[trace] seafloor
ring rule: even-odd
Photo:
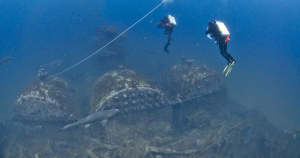
[[[117,102],[111,97],[106,97],[112,99],[102,105],[112,108],[120,107],[120,112],[110,119],[104,128],[100,123],[94,123],[88,128],[79,127],[70,131],[56,132],[70,122],[47,120],[39,121],[36,116],[33,120],[26,119],[20,121],[30,127],[38,124],[43,127],[38,131],[27,131],[18,129],[12,125],[18,118],[2,123],[0,127],[0,151],[1,157],[12,158],[20,157],[51,158],[147,158],[197,158],[201,157],[208,158],[285,158],[300,157],[300,143],[299,139],[294,140],[291,135],[287,135],[282,131],[278,130],[259,113],[253,109],[248,109],[228,98],[226,84],[220,75],[204,67],[197,67],[184,63],[175,66],[168,70],[163,78],[165,83],[161,91],[155,86],[150,84],[146,79],[131,75],[129,80],[128,74],[136,74],[128,70],[117,70],[112,76],[120,75],[115,84],[131,86],[127,82],[132,82],[132,86],[118,91],[124,96],[132,95],[130,100],[126,97],[126,101],[134,103],[138,99],[139,105],[135,105],[131,110],[116,104],[122,104],[122,98],[116,97]],[[112,94],[116,95],[117,88],[111,90],[109,86],[105,89],[108,96]],[[146,87],[151,95],[145,94],[140,86]],[[165,101],[164,96],[170,100],[167,104],[157,104]],[[140,104],[146,104],[149,108],[141,108]],[[136,94],[143,96],[135,99]],[[152,97],[160,98],[157,102]],[[127,74],[127,79],[121,80]],[[176,82],[183,82],[176,86]],[[104,100],[98,98],[97,102]],[[103,77],[98,81],[104,81]],[[188,91],[183,91],[186,87]],[[159,94],[151,93],[155,91]],[[127,106],[132,106],[129,102]]]

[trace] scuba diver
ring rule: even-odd
[[[223,22],[218,21],[214,20],[216,21],[211,21],[208,23],[208,27],[204,34],[206,34],[208,38],[212,39],[213,36],[215,39],[215,43],[220,45],[219,46],[220,52],[223,57],[228,61],[228,65],[225,68],[223,72],[223,75],[227,76],[230,73],[233,66],[236,62],[236,61],[227,51],[227,43],[229,42],[230,38],[230,34]]]
[[[164,47],[164,52],[165,52],[169,53],[168,48],[169,44],[170,46],[170,41],[173,41],[173,39],[171,35],[174,29],[174,28],[177,24],[174,17],[170,15],[169,15],[167,16],[166,16],[157,23],[155,23],[152,19],[150,22],[156,25],[157,25],[158,28],[165,28],[164,35],[165,33],[168,37],[168,41],[166,45]]]

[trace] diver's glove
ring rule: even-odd
[[[151,23],[155,25],[157,25],[157,23],[155,23],[151,18],[150,23]]]
[[[207,34],[207,37],[212,40],[211,34]]]

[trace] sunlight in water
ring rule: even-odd
[[[174,2],[172,1],[174,0],[162,0],[166,3],[164,4],[170,3]]]

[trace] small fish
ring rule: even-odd
[[[284,131],[284,132],[292,135],[295,140],[296,138],[296,134],[300,133],[300,127],[295,127],[288,129]]]
[[[26,125],[23,124],[23,123],[17,122],[12,123],[15,124],[13,125],[19,129],[27,131],[37,131],[41,129],[41,126],[30,127]]]
[[[121,65],[120,66],[116,66],[116,69],[123,69],[125,67]]]
[[[104,127],[106,125],[107,119],[115,115],[119,110],[117,109],[112,109],[110,110],[105,110],[94,113],[83,118],[71,124],[69,124],[64,127],[60,130],[56,131],[59,132],[64,131],[72,129],[81,125],[84,125],[85,128],[89,127],[90,123],[95,123],[93,122],[101,121],[101,123]]]
[[[244,144],[247,144],[250,140],[253,133],[252,128],[251,126],[247,131],[245,137],[243,137],[244,141]]]
[[[50,64],[40,65],[40,68],[49,68],[58,67],[65,61],[63,60],[55,60],[49,63]]]
[[[4,57],[4,58],[0,60],[0,65],[4,63],[9,62],[14,58],[8,56],[6,57]]]

